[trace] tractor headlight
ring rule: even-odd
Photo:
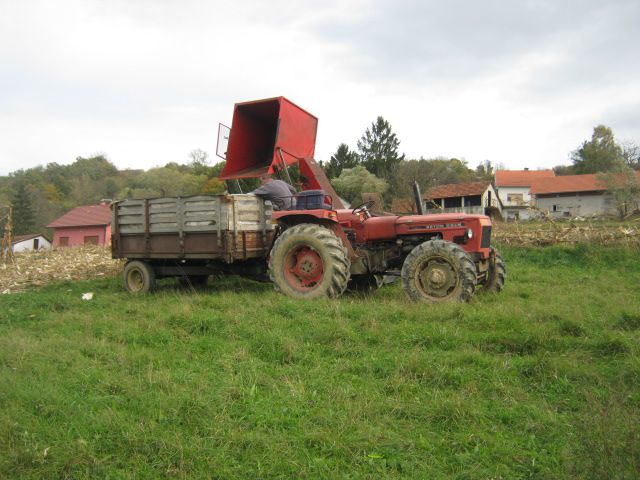
[[[471,228],[468,228],[465,233],[465,236],[467,240],[469,240],[473,238],[473,232]]]

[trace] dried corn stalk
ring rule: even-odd
[[[0,263],[0,292],[5,294],[22,291],[31,286],[38,286],[53,282],[67,280],[85,280],[117,275],[122,269],[122,261],[111,259],[110,249],[106,247],[94,246],[82,246],[84,247],[66,248],[20,253],[16,254],[12,263]]]
[[[496,243],[512,246],[536,246],[569,245],[584,243],[600,245],[610,245],[640,248],[640,224],[636,222],[619,223],[601,222],[571,221],[565,222],[495,223],[493,237]]]

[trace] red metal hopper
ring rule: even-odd
[[[284,97],[274,98],[235,104],[230,136],[226,156],[226,165],[219,178],[223,180],[241,178],[257,177],[264,173],[274,173],[274,169],[282,169],[284,163],[291,165],[303,158],[313,158],[315,145],[318,119]]]

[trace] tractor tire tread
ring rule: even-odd
[[[347,250],[340,239],[330,229],[318,224],[300,224],[286,229],[276,240],[272,249],[269,261],[269,276],[276,290],[287,295],[299,298],[312,298],[325,296],[331,298],[336,298],[343,294],[347,286],[350,274],[350,262]],[[330,280],[325,286],[324,290],[314,292],[310,295],[292,291],[282,284],[283,280],[279,274],[277,262],[287,252],[280,252],[281,249],[286,248],[286,243],[294,236],[311,237],[319,241],[326,257],[331,260]]]
[[[482,286],[481,291],[485,293],[499,293],[503,290],[507,273],[504,259],[498,250],[494,249],[495,253],[495,266],[491,265],[487,274],[487,280]]]
[[[427,254],[440,255],[457,263],[459,267],[459,277],[460,287],[456,296],[450,299],[465,302],[470,301],[475,293],[477,280],[476,267],[472,259],[461,247],[454,243],[442,240],[431,240],[422,243],[413,249],[409,254],[405,260],[402,268],[401,275],[403,287],[409,298],[413,301],[424,301],[429,299],[413,284],[413,268],[420,258]]]

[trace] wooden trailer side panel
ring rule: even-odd
[[[183,197],[170,197],[146,200],[126,200],[113,205],[113,230],[112,251],[114,258],[199,259],[221,259],[226,261],[254,258],[265,256],[273,238],[274,226],[271,221],[272,205],[251,194]]]

